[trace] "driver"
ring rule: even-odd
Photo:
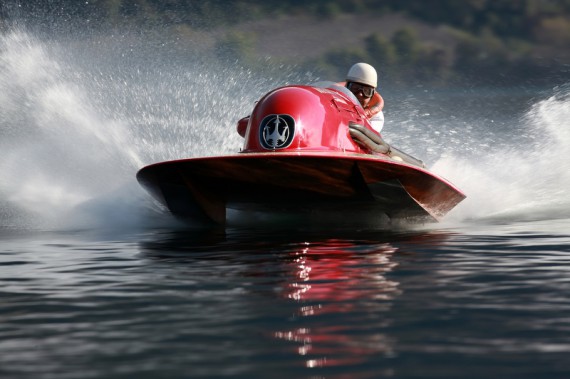
[[[347,74],[345,83],[341,83],[354,94],[362,106],[374,130],[380,133],[384,124],[384,116],[382,110],[384,106],[384,101],[380,94],[376,91],[377,83],[377,72],[372,66],[366,63],[355,63],[349,70]]]

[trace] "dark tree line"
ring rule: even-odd
[[[212,29],[236,24],[245,21],[277,16],[281,14],[300,15],[311,15],[317,18],[333,18],[345,13],[357,14],[362,13],[383,15],[398,12],[432,25],[448,25],[456,30],[456,44],[452,46],[425,45],[412,29],[404,28],[389,36],[373,34],[363,40],[360,47],[339,48],[328,52],[316,61],[306,62],[313,67],[318,67],[325,75],[335,75],[356,60],[365,60],[381,67],[383,72],[403,81],[415,80],[442,83],[463,78],[481,82],[522,81],[539,78],[546,81],[569,80],[567,64],[570,56],[570,0],[309,0],[81,0],[5,0],[0,6],[0,24],[13,18],[24,19],[30,25],[68,32],[68,23],[80,23],[82,27],[93,29],[127,25],[146,26],[184,25],[192,29]],[[220,58],[245,61],[244,57],[254,54],[254,37],[245,35],[233,35],[219,41],[217,48]]]
[[[175,23],[185,23],[195,27],[205,28],[234,23],[244,20],[286,13],[294,14],[309,13],[319,17],[333,17],[337,14],[344,13],[374,12],[378,13],[403,12],[429,23],[438,24],[446,24],[475,33],[487,29],[499,36],[532,39],[537,28],[544,20],[554,18],[570,18],[570,0],[382,0],[201,0],[88,0],[84,1],[70,0],[4,0],[4,8],[19,8],[20,12],[31,14],[47,14],[88,19],[96,19],[100,21],[110,19],[120,22],[123,17],[137,17],[141,19]]]

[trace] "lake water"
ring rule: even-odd
[[[135,182],[136,170],[147,164],[167,159],[233,153],[242,145],[234,122],[247,113],[260,95],[279,85],[312,81],[311,75],[284,68],[278,76],[218,66],[176,45],[128,34],[81,40],[47,39],[16,27],[0,34],[0,377],[5,378],[205,378],[209,377],[278,378],[570,378],[570,163],[570,91],[566,82],[555,88],[468,89],[442,90],[421,87],[406,91],[384,88],[387,105],[385,139],[423,159],[433,171],[455,183],[469,196],[439,224],[360,228],[338,225],[300,229],[292,225],[239,224],[223,229],[199,229],[173,221]]]

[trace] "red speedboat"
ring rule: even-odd
[[[463,193],[446,180],[428,171],[420,161],[388,145],[370,125],[359,102],[349,90],[330,82],[309,86],[287,86],[273,90],[258,101],[249,118],[238,122],[238,131],[245,139],[243,149],[235,155],[175,160],[153,164],[142,168],[137,174],[138,182],[176,216],[203,222],[225,223],[228,210],[294,215],[302,218],[312,214],[340,215],[339,219],[360,218],[368,220],[401,219],[426,222],[438,220],[466,197]]]

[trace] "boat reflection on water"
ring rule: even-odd
[[[172,335],[182,334],[188,338],[183,350],[190,357],[199,355],[202,368],[209,372],[217,372],[217,362],[224,361],[227,367],[247,367],[264,377],[273,376],[276,367],[281,367],[292,377],[305,377],[309,374],[330,377],[368,378],[394,375],[394,362],[402,355],[402,330],[406,327],[407,303],[425,299],[408,299],[402,287],[409,284],[410,266],[410,261],[423,256],[417,249],[442,244],[448,237],[445,233],[425,231],[309,231],[223,230],[189,232],[185,231],[158,233],[139,245],[147,265],[166,292],[159,292],[159,301],[165,308],[165,321],[172,322]]]
[[[305,367],[350,366],[368,360],[373,356],[393,354],[393,342],[382,330],[389,327],[390,319],[381,315],[390,310],[392,300],[399,294],[398,283],[385,277],[398,265],[390,259],[396,250],[388,244],[363,247],[340,240],[328,240],[318,243],[307,243],[305,247],[290,254],[291,259],[288,265],[288,272],[291,279],[284,283],[284,296],[293,301],[297,302],[299,306],[294,323],[304,325],[288,330],[278,331],[274,334],[276,338],[294,343],[297,353],[305,358]]]

